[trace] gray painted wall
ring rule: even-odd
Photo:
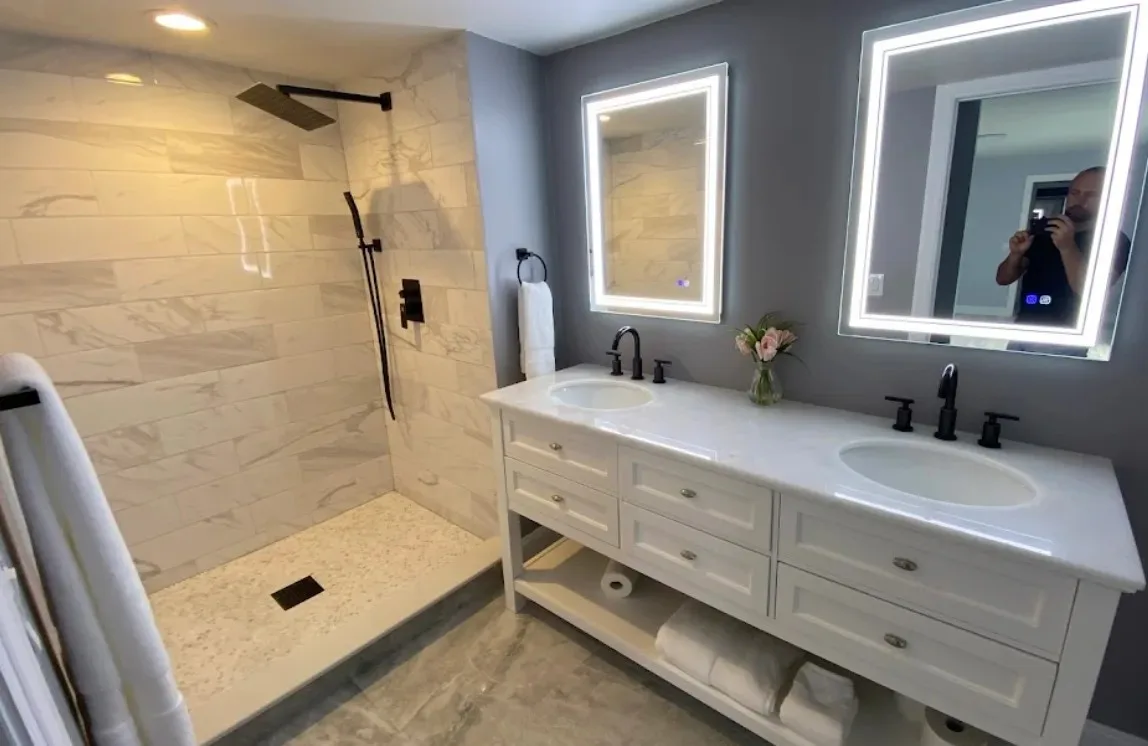
[[[1023,193],[1027,177],[1036,175],[1073,174],[1091,166],[1101,165],[1107,160],[1106,149],[1092,149],[995,157],[976,156],[974,160],[964,238],[962,246],[957,296],[957,303],[962,306],[1005,307],[1009,290],[995,283],[996,268],[1006,255],[1008,239],[1019,228]]]
[[[523,246],[544,256],[550,264],[547,248],[549,234],[542,103],[542,59],[530,53],[468,32],[467,37],[469,75],[476,145],[477,174],[480,187],[497,383],[503,387],[522,380],[518,343],[516,249]],[[531,268],[523,267],[523,278],[532,277],[528,272],[541,272],[537,260],[530,260]]]
[[[740,390],[748,385],[752,370],[732,345],[734,327],[777,308],[803,322],[797,350],[806,363],[785,359],[781,369],[789,396],[797,400],[893,417],[886,393],[917,398],[921,422],[935,421],[937,379],[944,364],[955,361],[961,368],[960,427],[968,432],[978,428],[983,410],[997,409],[1018,414],[1023,421],[1006,427],[1007,436],[1051,446],[1107,456],[1114,461],[1142,552],[1148,545],[1148,422],[1143,370],[1148,369],[1148,251],[1135,251],[1111,363],[838,337],[837,326],[851,170],[861,35],[863,30],[955,9],[971,3],[910,0],[771,0],[728,0],[720,4],[544,59],[553,238],[552,283],[558,296],[560,364],[605,363],[604,347],[619,326],[632,322],[642,332],[646,355],[674,360],[671,376]],[[721,326],[589,313],[588,306],[579,96],[583,94],[724,61],[731,65],[725,320]],[[1148,737],[1143,674],[1148,668],[1148,592],[1123,598],[1092,711],[1094,719]]]
[[[884,295],[869,297],[867,307],[870,312],[907,315],[911,313],[920,239],[936,91],[934,87],[898,91],[890,96],[885,113],[886,130],[884,142],[896,144],[882,160],[878,185],[871,272],[884,274]]]

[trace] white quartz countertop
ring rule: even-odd
[[[1145,578],[1114,469],[1108,459],[1003,440],[1003,449],[994,452],[976,445],[977,436],[962,431],[956,443],[941,443],[931,436],[934,428],[918,423],[915,433],[903,434],[892,430],[893,406],[887,419],[788,401],[769,407],[754,407],[741,392],[671,380],[665,386],[635,381],[655,394],[653,402],[627,410],[595,411],[565,405],[550,397],[550,389],[557,384],[588,380],[616,381],[604,367],[582,365],[489,393],[482,397],[490,406],[546,418],[565,425],[610,434],[627,445],[667,455],[797,496],[825,501],[908,524],[919,530],[937,532],[1059,567],[1069,574],[1127,592],[1144,589]],[[1037,499],[1027,504],[1008,507],[982,507],[936,502],[888,488],[851,471],[839,458],[840,448],[856,441],[878,439],[957,449],[1013,468],[1028,477],[1037,489]]]

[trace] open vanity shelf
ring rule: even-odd
[[[527,563],[522,575],[515,580],[515,589],[524,596],[594,637],[776,746],[813,746],[810,742],[775,719],[763,717],[743,707],[721,693],[685,675],[662,660],[655,651],[655,638],[659,628],[688,597],[650,578],[643,577],[629,598],[618,600],[608,599],[600,590],[599,584],[608,559],[570,539],[562,539]],[[861,705],[847,746],[916,746],[919,742],[919,726],[906,721],[897,710],[892,691],[854,676]]]

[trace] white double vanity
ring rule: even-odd
[[[1145,581],[1114,472],[1108,460],[1005,441],[1001,451],[981,449],[967,432],[955,444],[936,441],[926,426],[907,434],[892,431],[889,420],[794,403],[755,409],[741,393],[675,381],[662,386],[611,377],[603,367],[580,366],[485,395],[493,411],[497,459],[503,477],[500,502],[507,600],[512,609],[531,599],[778,746],[806,746],[810,743],[771,717],[758,715],[663,662],[654,650],[655,633],[689,596],[859,675],[861,708],[849,744],[915,746],[920,731],[900,716],[891,695],[895,690],[1018,746],[1074,746],[1078,743],[1121,593],[1140,590]],[[609,558],[645,575],[629,598],[607,601],[598,584]],[[527,517],[565,537],[524,564],[520,517]]]

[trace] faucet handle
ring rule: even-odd
[[[986,411],[985,414],[989,419],[989,421],[1006,420],[1020,422],[1020,417],[1008,414]]]
[[[913,432],[912,419],[912,411],[911,406],[915,401],[914,399],[891,396],[885,396],[886,401],[896,402],[901,404],[896,413],[896,421],[892,428],[900,432]]]
[[[666,384],[664,366],[668,366],[672,364],[671,361],[658,359],[654,359],[655,366],[653,382],[655,384]]]
[[[999,420],[1020,421],[1019,417],[1013,415],[1002,413],[987,411],[985,413],[987,419],[983,426],[981,438],[978,440],[978,444],[983,447],[993,449],[1000,449],[1001,445],[1000,441],[1001,427]]]
[[[621,359],[621,353],[614,351],[607,351],[607,354],[612,356],[611,367],[611,371],[610,375],[615,376],[622,376],[623,374]]]

